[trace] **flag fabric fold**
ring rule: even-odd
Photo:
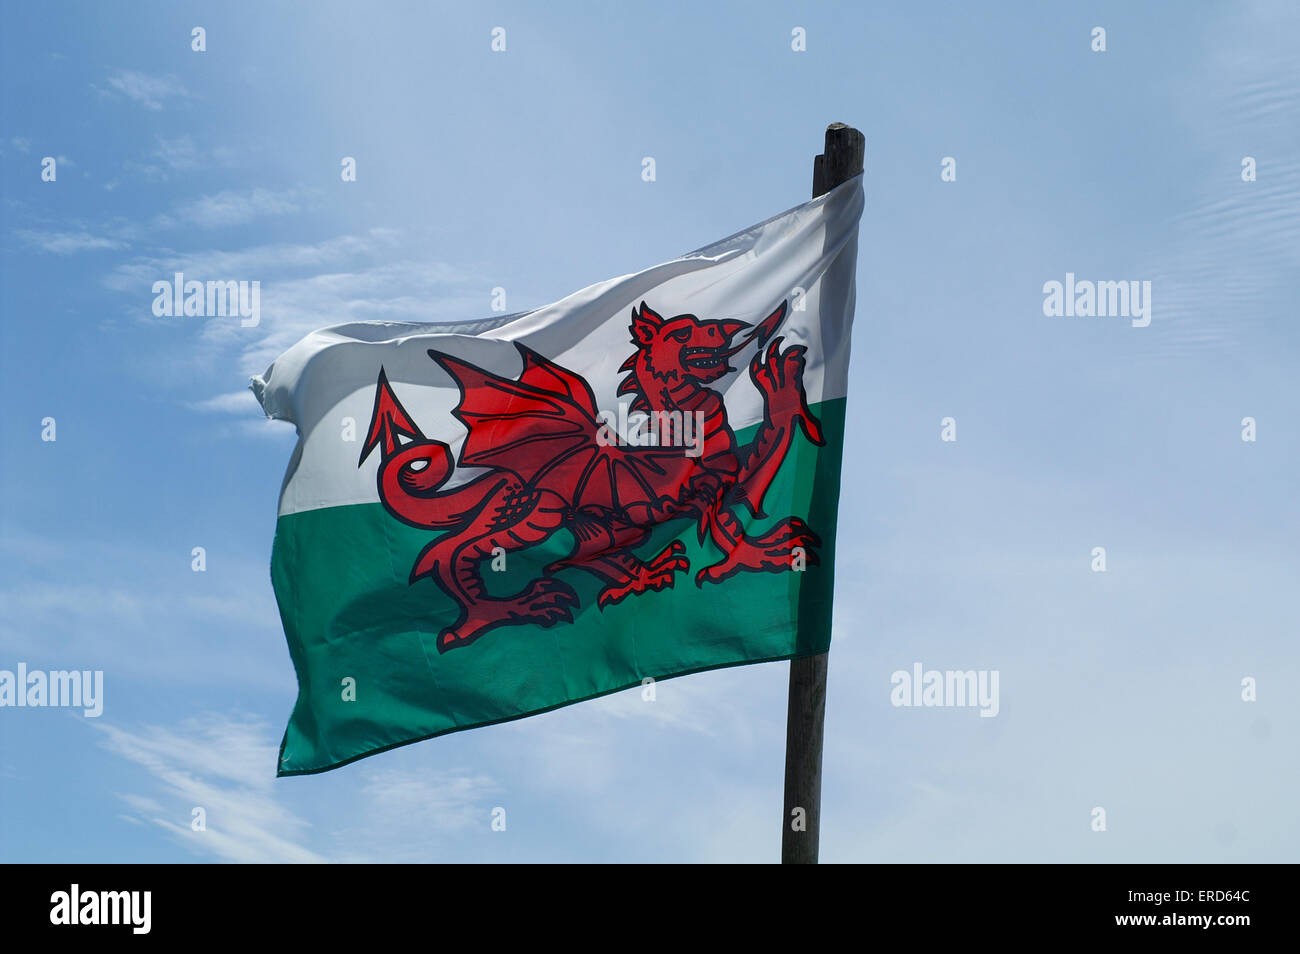
[[[318,773],[395,746],[536,713],[656,680],[708,669],[817,654],[830,648],[835,538],[862,185],[860,175],[827,194],[673,261],[594,285],[534,312],[456,323],[356,322],[315,331],[282,354],[251,386],[268,417],[295,423],[299,437],[281,491],[270,572],[300,689],[279,753],[279,775]]]

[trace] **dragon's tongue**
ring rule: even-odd
[[[759,347],[763,346],[779,327],[787,313],[787,303],[782,301],[782,304],[760,323],[752,328],[733,348],[720,352],[720,356],[724,358],[732,356],[750,344],[750,342],[757,338]]]

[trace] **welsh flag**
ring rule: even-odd
[[[854,289],[857,228],[864,201],[860,175],[824,195],[678,259],[589,287],[536,311],[461,323],[352,322],[313,332],[281,355],[251,386],[268,417],[295,423],[298,439],[280,495],[270,572],[300,689],[279,753],[279,775],[314,774],[405,743],[530,715],[656,680],[715,668],[823,653],[830,643],[834,550]]]

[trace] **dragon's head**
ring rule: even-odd
[[[669,382],[688,380],[701,384],[713,382],[732,370],[727,359],[739,349],[732,347],[732,340],[737,333],[751,326],[745,322],[734,320],[704,320],[688,313],[665,319],[653,311],[644,302],[633,310],[630,328],[633,343],[639,348],[624,365],[624,370],[647,370],[658,379]]]

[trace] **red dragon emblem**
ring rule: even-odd
[[[419,553],[408,582],[430,578],[460,606],[459,617],[438,634],[439,651],[466,646],[496,627],[531,623],[546,627],[571,620],[578,594],[555,574],[574,567],[596,575],[605,584],[597,599],[600,609],[634,595],[673,586],[675,574],[689,569],[684,546],[677,540],[647,560],[634,553],[655,526],[673,518],[695,520],[700,540],[710,539],[722,557],[695,573],[695,584],[719,583],[740,572],[789,572],[796,547],[815,566],[819,537],[797,516],[786,517],[762,535],[748,536],[735,510],[743,506],[757,518],[766,517],[761,504],[799,428],[811,443],[824,444],[820,423],[809,411],[803,385],[804,346],[781,347],[782,337],[767,343],[788,312],[785,301],[756,327],[736,320],[703,320],[687,313],[665,320],[643,303],[632,311],[630,330],[636,350],[619,368],[628,373],[617,393],[633,397],[630,411],[688,415],[701,423],[692,455],[679,446],[630,446],[597,439],[603,422],[587,380],[517,342],[524,364],[518,379],[503,378],[445,353],[427,352],[459,386],[460,400],[453,414],[468,430],[456,463],[446,443],[425,437],[398,400],[381,368],[371,423],[358,466],[382,447],[377,477],[380,500],[393,516],[411,526],[441,532]],[[533,547],[563,528],[576,542],[568,557],[551,564],[519,594],[507,598],[489,595],[480,566],[495,554]],[[758,347],[748,374],[764,399],[764,417],[751,443],[739,448],[720,394],[708,386],[733,371],[727,360],[756,339]],[[457,465],[485,471],[457,486],[442,490]]]

